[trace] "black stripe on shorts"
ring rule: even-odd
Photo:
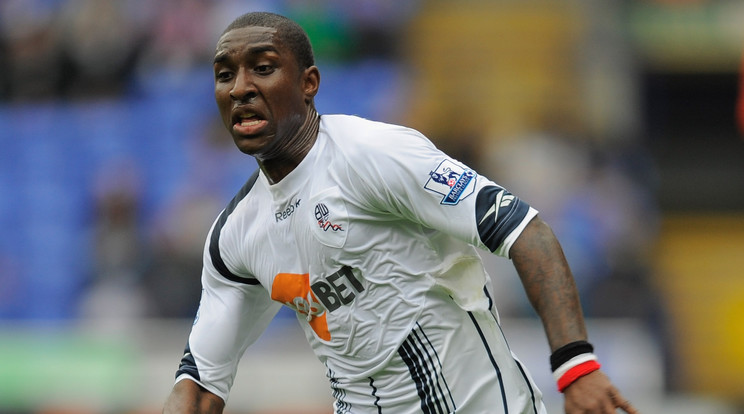
[[[456,407],[452,395],[442,372],[442,366],[437,353],[420,325],[417,323],[415,327],[398,350],[399,355],[408,367],[410,375],[416,386],[421,402],[421,409],[424,414],[443,414],[456,412]]]
[[[482,330],[479,325],[472,312],[467,312],[476,329],[481,339],[486,351],[490,361],[497,374],[504,410],[504,414],[508,414],[508,404],[502,376],[500,369],[492,353],[488,343],[484,335]]]
[[[327,370],[327,375],[331,383],[332,395],[334,399],[334,414],[347,414],[351,413],[352,405],[345,401],[346,392],[343,388],[339,386],[339,382],[334,373],[331,369],[326,366]]]
[[[382,408],[379,404],[380,398],[377,394],[378,389],[377,388],[374,384],[374,379],[373,377],[369,377],[369,384],[372,389],[372,391],[371,395],[375,398],[374,402],[374,406],[377,408],[377,412],[378,414],[382,414]]]
[[[535,391],[527,375],[525,370],[520,361],[514,358],[514,360],[519,369],[524,380],[530,392],[532,405],[534,413],[537,414],[538,412],[536,401]],[[510,349],[507,339],[499,322],[495,314],[492,311],[490,314],[499,329],[508,349]],[[484,286],[483,290],[489,301],[489,310],[492,310],[493,301],[489,292],[486,286]]]

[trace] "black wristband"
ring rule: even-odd
[[[576,356],[587,353],[593,353],[594,348],[589,342],[581,340],[579,341],[575,341],[560,347],[553,352],[550,357],[551,371],[554,371],[571,359]]]

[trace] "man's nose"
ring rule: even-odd
[[[241,68],[236,75],[234,84],[230,91],[230,95],[233,100],[243,102],[248,101],[256,96],[257,93],[250,71]]]

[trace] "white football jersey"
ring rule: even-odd
[[[475,247],[505,256],[522,230],[537,212],[514,195],[439,150],[416,130],[345,115],[322,115],[317,142],[297,168],[273,186],[258,170],[220,215],[210,231],[204,251],[203,290],[199,311],[176,379],[191,378],[226,401],[240,358],[247,347],[261,334],[282,305],[293,308],[315,354],[326,367],[337,413],[543,413],[541,394],[505,342],[488,289],[488,278]]]

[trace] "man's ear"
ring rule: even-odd
[[[315,66],[311,66],[306,69],[303,73],[303,90],[305,94],[307,101],[312,101],[318,91],[320,82],[320,74],[318,68]]]

